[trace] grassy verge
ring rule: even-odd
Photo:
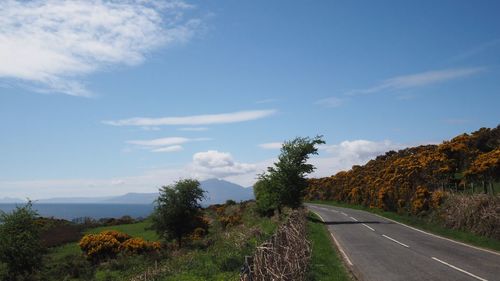
[[[425,219],[419,218],[414,216],[404,215],[393,212],[384,211],[377,209],[373,209],[363,206],[334,201],[311,201],[310,203],[322,204],[340,207],[362,210],[377,214],[390,219],[415,227],[441,236],[472,245],[493,250],[500,251],[500,241],[493,239],[476,235],[469,232],[446,228],[438,224]]]
[[[332,281],[351,280],[349,275],[341,260],[339,254],[335,249],[331,241],[328,231],[325,226],[315,214],[309,212],[308,219],[308,238],[312,245],[312,256],[309,274],[309,280],[318,281],[327,280]]]

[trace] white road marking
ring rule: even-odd
[[[331,233],[331,237],[332,237],[334,241],[337,246],[337,247],[343,256],[344,258],[350,266],[353,266],[353,264],[343,249],[338,242],[333,234],[334,233]]]
[[[344,216],[348,216],[346,213],[342,212],[340,213],[344,215]]]
[[[368,228],[373,231],[374,231],[376,230],[371,227],[363,223],[362,224],[362,225]]]
[[[394,239],[386,235],[381,235],[384,237],[390,240],[403,246],[407,248],[409,248],[409,246],[396,240],[397,239]]]
[[[500,255],[500,252],[498,252],[474,246],[457,241],[427,232],[408,225],[399,222],[376,214],[372,214],[379,217],[390,221],[408,228],[419,232],[433,237],[441,239],[458,244],[464,246],[478,250],[484,251],[492,254],[499,255]]]
[[[479,280],[484,281],[488,281],[488,280],[475,275],[462,269],[452,265],[448,263],[434,257],[432,257],[432,259],[437,261],[443,264],[456,270],[466,274]]]
[[[351,220],[358,221],[356,218],[352,217],[349,218],[353,219]]]

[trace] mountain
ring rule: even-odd
[[[228,200],[231,199],[238,202],[239,201],[249,200],[254,198],[253,193],[253,188],[251,187],[246,188],[237,184],[218,179],[209,179],[201,182],[200,183],[201,188],[206,191],[206,199],[202,201],[202,205],[207,205],[219,203],[223,203]],[[123,195],[114,197],[74,198],[54,198],[38,200],[35,202],[40,203],[89,203],[112,204],[151,204],[158,197],[158,193],[128,193]]]
[[[200,184],[201,188],[207,192],[206,197],[207,199],[203,201],[204,204],[211,205],[209,204],[223,203],[228,200],[231,199],[238,202],[239,201],[249,200],[254,198],[253,191],[253,187],[246,188],[236,184],[226,181],[218,179],[208,179],[210,180],[201,181]]]

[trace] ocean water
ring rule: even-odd
[[[68,204],[38,204],[34,203],[33,207],[42,217],[52,217],[70,220],[83,217],[90,217],[95,219],[104,218],[118,218],[127,215],[134,218],[143,217],[143,218],[149,216],[153,210],[154,206],[151,204],[144,205],[144,204]],[[9,212],[15,209],[16,205],[24,205],[22,204],[14,204],[11,203],[7,204],[0,204],[0,211]]]

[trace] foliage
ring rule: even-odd
[[[94,268],[91,263],[80,254],[71,254],[58,258],[54,259],[50,259],[47,265],[47,269],[44,273],[46,280],[62,280],[75,279],[79,278],[85,280],[91,280],[94,275]]]
[[[158,242],[152,242],[146,241],[141,238],[131,238],[129,239],[124,241],[119,247],[119,251],[126,254],[141,254],[145,253],[156,252],[160,250],[162,245]]]
[[[170,186],[163,186],[160,190],[160,195],[156,202],[156,206],[152,216],[153,220],[153,227],[161,238],[169,240],[176,239],[180,249],[183,237],[193,232],[196,228],[199,221],[201,207],[200,202],[204,197],[204,192],[200,187],[198,180],[186,179],[181,180]]]
[[[239,273],[245,257],[251,255],[255,250],[256,246],[260,244],[275,231],[277,223],[274,218],[260,217],[255,209],[255,202],[248,201],[234,205],[213,205],[204,210],[203,217],[210,222],[207,234],[199,240],[191,241],[182,248],[170,253],[169,258],[163,261],[159,267],[162,271],[151,279],[164,281],[193,280],[213,281],[226,280],[238,280]],[[240,214],[242,222],[238,225],[224,228],[218,221],[218,215]],[[139,279],[144,274],[138,274],[135,280]]]
[[[158,242],[148,242],[141,238],[133,238],[129,235],[115,230],[107,230],[97,234],[88,234],[83,237],[79,243],[81,249],[89,259],[96,263],[106,259],[116,258],[119,253],[122,253],[128,255],[156,252],[161,249],[161,244]]]
[[[36,222],[40,226],[41,230],[40,236],[41,242],[44,247],[53,247],[62,245],[71,242],[75,242],[81,239],[82,235],[83,225],[79,225],[62,219],[48,218],[38,218]]]
[[[121,244],[113,235],[104,233],[98,234],[89,234],[84,236],[79,243],[80,248],[85,254],[85,255],[95,263],[97,263],[105,259],[111,258],[115,258],[119,252],[119,248]]]
[[[331,200],[361,204],[365,206],[390,211],[395,211],[414,214],[427,213],[442,205],[445,195],[443,191],[452,186],[455,191],[461,189],[472,188],[474,184],[487,182],[492,186],[493,182],[500,180],[500,125],[493,129],[483,128],[471,134],[463,134],[439,145],[426,145],[404,149],[397,152],[391,151],[370,161],[362,166],[353,166],[351,170],[341,172],[329,177],[309,180],[305,200]],[[485,193],[493,192],[484,188]]]
[[[36,223],[38,215],[32,208],[32,203],[28,202],[25,206],[18,206],[11,214],[0,212],[0,263],[4,263],[7,266],[8,280],[18,280],[18,278],[26,278],[34,274],[42,265],[42,256],[44,251],[40,241],[40,226]]]
[[[290,141],[286,141],[283,145],[278,160],[273,167],[268,167],[267,173],[260,175],[259,180],[259,185],[255,193],[257,202],[263,210],[271,209],[274,205],[280,214],[283,207],[287,207],[296,208],[301,206],[304,192],[308,185],[305,176],[314,171],[315,167],[311,164],[307,163],[310,155],[317,154],[318,149],[316,146],[325,143],[320,135],[312,139],[307,137],[298,137]]]
[[[257,207],[258,212],[262,215],[270,216],[273,215],[274,211],[277,207],[277,200],[278,202],[277,193],[273,191],[274,186],[271,181],[271,177],[261,177],[254,185],[254,194],[256,199]]]

